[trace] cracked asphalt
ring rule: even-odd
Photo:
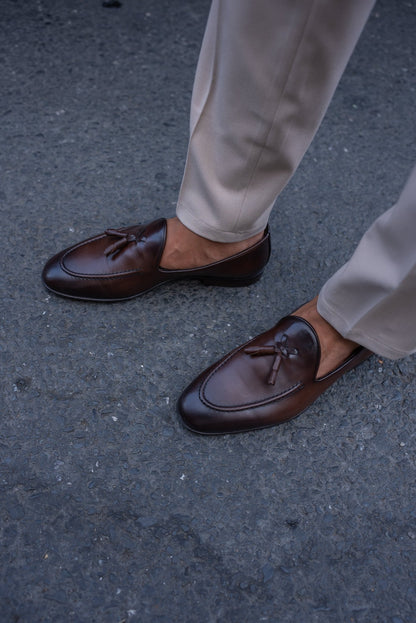
[[[299,170],[280,197],[270,220],[274,252],[262,281],[243,290],[214,288],[179,282],[122,304],[91,304],[61,299],[46,292],[39,278],[43,264],[54,252],[102,229],[173,215],[186,153],[192,80],[209,5],[208,0],[123,0],[118,8],[97,0],[2,0],[0,11],[0,101],[1,315],[0,332],[1,390],[0,461],[0,619],[2,623],[215,623],[414,623],[416,619],[416,428],[415,357],[393,362],[374,357],[342,379],[300,417],[280,427],[241,435],[202,437],[183,429],[176,412],[175,401],[194,375],[236,345],[263,330],[316,294],[323,283],[349,256],[368,225],[395,201],[415,161],[416,3],[381,0],[373,12],[322,125]]]

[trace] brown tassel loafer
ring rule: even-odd
[[[196,269],[167,270],[159,267],[166,240],[166,219],[159,219],[148,224],[118,229],[109,229],[101,234],[83,241],[62,251],[50,259],[45,266],[42,276],[45,286],[54,293],[71,298],[93,301],[119,301],[132,298],[170,281],[185,279],[197,279],[207,285],[234,286],[245,286],[256,282],[261,276],[270,256],[270,235],[267,227],[262,239],[246,250],[223,260]]]
[[[288,421],[301,413],[341,376],[368,358],[372,353],[360,345],[337,369],[322,377],[316,378],[320,360],[320,347],[318,337],[313,327],[305,320],[296,316],[286,316],[274,327],[234,350],[201,374],[184,392],[179,400],[178,407],[184,423],[192,431],[205,434],[233,433],[268,427]]]

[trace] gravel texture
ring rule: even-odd
[[[415,159],[416,3],[380,1],[370,19],[316,139],[272,215],[273,256],[261,282],[242,290],[203,287],[197,283],[179,283],[122,304],[86,304],[50,296],[39,281],[43,263],[57,250],[102,229],[173,214],[187,147],[189,102],[194,71],[209,4],[207,0],[125,0],[121,3],[71,0],[2,0],[0,12],[0,179],[2,287],[0,335],[1,378],[0,475],[0,619],[2,623],[260,623],[412,623],[416,621],[416,431],[415,358],[391,362],[374,357],[332,387],[307,413],[283,426],[246,434],[205,438],[184,430],[174,407],[180,392],[200,370],[242,341],[264,329],[314,295],[327,278],[347,259],[367,226],[396,200]]]

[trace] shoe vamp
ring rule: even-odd
[[[142,272],[152,267],[154,262],[144,247],[144,243],[131,243],[122,249],[114,253],[107,255],[105,253],[109,246],[109,242],[108,237],[104,236],[89,241],[69,250],[63,258],[63,266],[67,271],[78,275],[95,276],[111,276],[135,272]]]
[[[252,356],[246,353],[243,347],[220,362],[212,371],[201,388],[201,399],[207,404],[218,409],[236,410],[258,405],[264,404],[283,399],[314,381],[317,364],[317,353],[314,341],[309,334],[305,333],[299,342],[295,353],[284,356],[278,353],[256,356]],[[280,338],[279,334],[272,340],[270,332],[266,341],[262,336],[258,342],[252,341],[249,346],[271,346]],[[273,376],[273,366],[278,368],[277,373]]]

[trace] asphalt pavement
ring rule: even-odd
[[[375,356],[333,386],[306,413],[285,425],[247,434],[202,437],[184,429],[176,412],[176,398],[197,373],[235,346],[265,329],[317,293],[322,284],[347,259],[370,222],[395,202],[415,160],[416,2],[382,0],[375,8],[318,133],[299,170],[280,197],[270,220],[273,254],[262,281],[245,289],[221,289],[188,282],[173,284],[126,303],[92,304],[62,299],[45,291],[39,277],[44,263],[56,251],[101,230],[173,215],[186,153],[192,80],[209,5],[208,0],[123,0],[117,9],[96,0],[2,0],[0,10],[0,163],[1,252],[0,599],[0,623],[412,623],[416,621],[416,428],[415,357],[393,362]]]

